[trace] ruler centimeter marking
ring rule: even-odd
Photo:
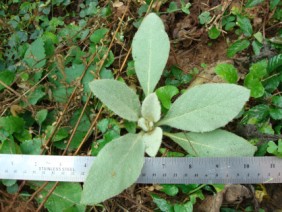
[[[189,157],[175,158],[160,157],[158,158],[145,158],[145,163],[137,183],[148,184],[229,184],[282,183],[282,159],[275,157],[229,157],[207,158],[187,158]],[[88,171],[95,158],[87,156],[58,156],[26,155],[0,154],[0,179],[32,180],[37,181],[53,181],[76,182],[84,182]]]

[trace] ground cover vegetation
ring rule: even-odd
[[[276,0],[220,1],[95,1],[80,1],[74,2],[66,0],[30,1],[7,0],[0,2],[0,114],[0,153],[20,154],[83,155],[99,156],[92,167],[85,183],[56,183],[1,180],[1,211],[16,209],[23,211],[114,211],[118,210],[141,211],[205,211],[271,211],[282,208],[279,198],[282,194],[281,186],[248,185],[227,186],[219,185],[133,185],[141,171],[145,156],[170,157],[257,156],[282,155],[282,141],[280,137],[282,125],[281,69],[282,65],[282,34],[281,23],[282,15],[281,2]],[[237,189],[241,191],[234,200],[226,197]],[[110,153],[116,163],[108,163]],[[93,193],[93,186],[98,190]]]

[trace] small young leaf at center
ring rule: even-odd
[[[145,150],[147,154],[151,157],[155,157],[158,152],[159,149],[162,141],[162,135],[163,133],[161,128],[159,127],[158,127],[153,130],[154,131],[144,133],[142,136],[142,140],[144,141],[145,146]]]
[[[149,121],[155,122],[159,121],[161,114],[161,106],[157,96],[155,93],[151,93],[145,98],[142,104],[141,112],[142,116],[143,117]]]

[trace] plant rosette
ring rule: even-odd
[[[238,85],[225,83],[219,84],[206,84],[193,87],[176,99],[164,117],[161,116],[161,106],[157,96],[154,92],[156,86],[159,81],[164,69],[169,55],[170,45],[169,39],[161,20],[155,13],[151,13],[145,17],[133,39],[132,52],[137,77],[145,95],[142,105],[137,94],[123,82],[110,79],[94,80],[89,85],[92,92],[103,104],[123,119],[137,123],[140,129],[139,133],[135,134],[129,133],[111,141],[100,151],[89,171],[83,189],[81,203],[89,205],[97,204],[118,194],[136,182],[141,172],[145,158],[145,153],[152,157],[156,156],[160,147],[163,135],[168,137],[179,145],[192,156],[203,157],[238,156],[253,156],[257,148],[250,144],[247,140],[227,131],[219,129],[235,118],[249,99],[250,93],[248,89]],[[185,131],[176,133],[163,132],[162,126],[168,126]]]

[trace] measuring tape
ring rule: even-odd
[[[137,183],[152,184],[156,183],[161,184],[244,184],[267,183],[282,183],[282,159],[275,157],[230,157],[208,158],[171,158],[161,157],[159,158],[146,158],[145,163]],[[87,156],[58,156],[26,155],[0,154],[0,179],[32,180],[39,181],[53,181],[76,182],[84,182],[88,171],[95,158]]]

